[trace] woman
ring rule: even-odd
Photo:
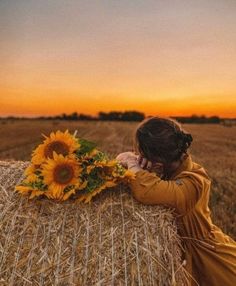
[[[136,174],[136,178],[130,184],[132,194],[140,202],[146,204],[161,204],[173,207],[175,211],[178,230],[182,240],[185,251],[184,258],[186,261],[185,268],[189,274],[190,285],[211,286],[236,286],[236,242],[213,224],[210,216],[211,212],[208,206],[211,182],[208,174],[202,166],[192,161],[192,156],[188,153],[188,149],[193,139],[191,135],[184,130],[179,123],[174,120],[167,118],[152,117],[145,120],[138,126],[135,136],[135,146],[137,155],[132,152],[125,152],[117,156],[117,160]]]

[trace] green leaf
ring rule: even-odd
[[[104,153],[100,151],[93,157],[94,162],[95,161],[99,161],[108,160],[108,156]]]
[[[86,179],[88,183],[85,189],[86,191],[91,192],[95,190],[97,188],[104,184],[105,180],[101,178],[100,173],[100,168],[94,168],[89,175],[86,176],[85,181]]]
[[[80,147],[76,152],[77,156],[79,157],[86,154],[86,153],[90,153],[96,146],[96,143],[91,141],[86,140],[86,139],[81,138],[79,139],[78,140],[81,146]]]
[[[25,183],[21,184],[32,188],[33,189],[37,189],[43,191],[47,190],[47,185],[44,184],[43,181],[33,181],[35,182]]]

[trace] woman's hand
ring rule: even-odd
[[[130,169],[135,172],[136,172],[142,169],[145,169],[151,172],[154,172],[161,177],[163,174],[163,164],[161,163],[153,163],[140,155],[139,156],[135,154],[132,152],[126,152],[119,154],[116,158],[116,160],[120,162],[124,167]]]
[[[130,169],[135,172],[136,172],[142,169],[140,165],[138,160],[138,156],[132,152],[123,152],[125,153],[120,153],[116,158],[117,162],[118,160],[120,164],[126,168]]]
[[[164,171],[163,164],[164,163],[153,163],[140,155],[138,157],[138,161],[141,167],[141,168],[146,169],[152,172],[155,172],[157,175],[162,176]]]
[[[116,158],[116,160],[118,160],[120,164],[126,168],[128,168],[132,165],[138,165],[138,156],[136,155],[132,152],[123,152],[125,153],[120,153]]]

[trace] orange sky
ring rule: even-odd
[[[22,115],[29,116],[68,113],[73,112],[95,114],[99,111],[122,110],[139,110],[151,115],[218,115],[222,117],[236,117],[236,16],[236,1],[204,0],[162,1],[70,1],[65,5],[65,1],[37,1],[0,1],[0,26],[1,46],[0,59],[1,63],[0,78],[0,116],[13,115]]]

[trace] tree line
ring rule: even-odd
[[[90,120],[113,121],[141,121],[145,118],[145,114],[141,112],[137,111],[123,111],[125,112],[118,111],[104,112],[100,111],[97,116],[94,116],[76,112],[69,114],[64,113],[59,115],[51,116],[41,116],[32,118],[30,119],[51,120],[69,120],[67,121],[74,120],[72,121],[81,120]],[[181,123],[199,123],[197,124],[211,123],[218,124],[224,122],[225,119],[223,119],[218,116],[212,116],[208,117],[204,115],[199,116],[194,114],[191,116],[171,116],[169,117],[175,119]],[[8,116],[3,119],[29,119],[22,117]]]
[[[116,111],[113,111],[109,112],[99,112],[97,116],[95,116],[84,114],[79,114],[76,112],[70,113],[72,114],[68,114],[62,113],[64,114],[53,116],[45,116],[37,117],[37,119],[42,119],[53,120],[57,119],[58,120],[92,120],[113,121],[141,121],[145,118],[145,114],[141,112],[135,111],[128,111],[122,112]]]

